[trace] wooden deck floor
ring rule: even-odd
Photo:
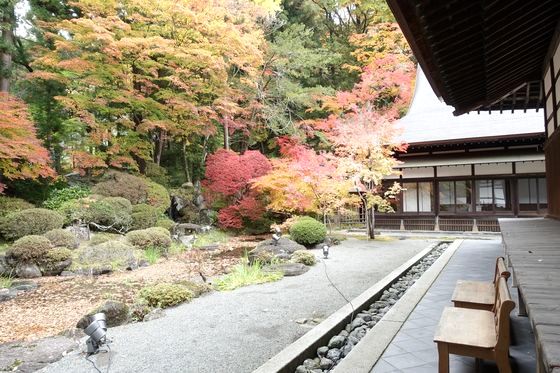
[[[527,315],[530,319],[536,339],[537,357],[540,362],[539,372],[556,372],[560,366],[560,220],[546,219],[500,219],[500,225],[507,258],[513,273],[513,285],[518,287],[520,302],[523,301]]]

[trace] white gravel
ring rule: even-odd
[[[308,331],[311,326],[294,322],[302,319],[325,318],[346,303],[325,278],[324,265],[321,260],[305,274],[295,277],[287,277],[277,282],[246,287],[230,292],[213,292],[184,305],[167,310],[164,318],[144,323],[132,324],[109,329],[108,334],[113,341],[111,345],[112,352],[110,372],[179,372],[216,373],[249,372],[256,368]],[[331,249],[331,256],[324,262],[330,278],[348,299],[352,299],[433,242],[428,240],[399,240],[387,242],[369,242],[364,240],[350,239]],[[84,359],[84,354],[74,352],[47,367],[40,372],[95,372],[91,364]],[[105,353],[92,358],[102,371],[106,371],[107,357]],[[322,254],[314,251],[318,258]]]

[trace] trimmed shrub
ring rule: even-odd
[[[193,292],[183,285],[179,284],[164,283],[160,283],[155,285],[143,287],[140,291],[140,296],[148,305],[152,307],[167,308],[181,303],[190,301],[194,296]]]
[[[127,214],[131,214],[133,211],[133,207],[130,201],[122,197],[106,197],[99,200],[105,203],[110,204],[113,208],[117,209],[121,209],[125,211],[126,211]]]
[[[20,198],[11,197],[0,195],[0,217],[5,216],[10,213],[28,209],[34,208],[34,205]]]
[[[55,247],[77,248],[79,243],[76,237],[72,232],[62,229],[55,229],[45,233],[44,235],[51,243]]]
[[[107,175],[107,180],[101,182],[94,186],[92,192],[105,196],[114,197],[121,197],[127,199],[134,205],[144,203],[156,208],[159,213],[163,213],[170,205],[170,197],[165,187],[150,180],[145,178],[120,172],[112,172]]]
[[[163,251],[167,249],[171,246],[172,242],[169,231],[164,228],[156,227],[146,229],[131,231],[126,234],[128,242],[137,248],[142,249],[146,249],[150,247],[157,248]]]
[[[149,228],[155,226],[159,218],[160,214],[156,208],[152,206],[145,204],[139,204],[132,207],[132,221],[131,230],[137,230]]]
[[[156,222],[155,226],[158,227],[163,228],[169,231],[170,232],[172,231],[176,223],[172,220],[168,218],[164,217],[165,218],[159,218]]]
[[[72,186],[64,188],[52,190],[49,194],[49,196],[47,200],[43,202],[43,206],[49,209],[56,210],[60,208],[64,202],[75,200],[89,196],[92,193],[88,187],[78,186]]]
[[[290,237],[295,241],[300,244],[305,245],[313,245],[321,242],[326,238],[327,230],[324,224],[312,218],[308,217],[304,217],[295,222],[290,229]]]
[[[92,202],[85,210],[84,220],[89,223],[94,223],[106,227],[111,227],[115,230],[128,230],[132,222],[132,219],[130,213],[131,209],[123,209],[123,201],[127,201],[122,198],[115,199],[113,198],[105,198],[101,200]]]
[[[150,181],[148,183],[148,190],[146,202],[149,205],[155,207],[160,214],[163,214],[170,206],[171,199],[167,189],[163,186],[154,182]]]
[[[37,261],[43,259],[52,247],[51,242],[46,237],[37,235],[29,235],[19,239],[13,243],[7,253],[7,257],[13,258],[17,262],[22,262]]]
[[[30,235],[41,235],[53,229],[62,228],[64,221],[64,217],[55,211],[39,208],[32,208],[8,214],[8,215],[4,217],[0,223],[0,231],[5,238],[9,240],[13,240]]]
[[[292,254],[291,261],[295,263],[299,263],[304,264],[310,266],[316,264],[316,258],[314,254],[310,252],[303,250],[297,250]]]
[[[39,265],[44,276],[45,275],[58,275],[66,268],[71,264],[72,255],[72,251],[66,248],[62,248],[54,248],[48,251],[39,261]]]
[[[106,196],[117,197],[122,197],[128,200],[133,204],[137,204],[146,202],[146,198],[148,191],[148,186],[146,180],[140,177],[121,172],[112,172],[106,174],[107,180],[101,182],[95,185],[92,190],[94,193]]]

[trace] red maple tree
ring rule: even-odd
[[[229,150],[221,149],[209,156],[206,165],[205,179],[202,184],[206,187],[206,194],[210,202],[219,202],[226,205],[218,211],[218,223],[224,228],[239,229],[243,227],[245,220],[256,221],[262,217],[265,211],[264,205],[256,192],[250,189],[251,181],[256,178],[267,174],[272,168],[269,160],[261,153],[257,151],[247,151],[242,155]]]

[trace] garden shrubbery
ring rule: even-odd
[[[41,235],[53,229],[62,228],[64,221],[64,217],[58,213],[47,209],[37,208],[32,208],[11,213],[5,216],[0,222],[0,231],[6,240],[13,240],[30,235]]]
[[[20,198],[11,197],[0,195],[0,217],[4,216],[10,213],[28,209],[34,208],[34,205]]]
[[[316,264],[316,258],[314,254],[308,251],[302,250],[297,250],[292,254],[291,261],[295,263],[299,263],[304,264],[310,266]]]
[[[43,234],[51,243],[53,247],[64,247],[73,249],[78,247],[78,241],[75,235],[71,232],[63,229],[54,229]]]
[[[59,247],[51,249],[41,258],[37,261],[44,275],[58,275],[65,268],[71,264],[72,251],[66,248]],[[60,263],[64,263],[62,267]]]
[[[109,227],[116,231],[127,231],[132,223],[131,211],[132,213],[132,206],[129,201],[121,197],[106,197],[99,199],[95,199],[91,197],[68,201],[63,203],[58,211],[65,215],[65,220],[68,225],[77,219],[87,223],[94,223],[100,226]]]
[[[290,235],[293,240],[300,244],[310,246],[321,242],[326,238],[327,230],[324,224],[310,217],[302,217],[293,224],[290,229]]]
[[[102,181],[94,186],[92,190],[94,193],[111,197],[121,197],[126,199],[134,205],[145,203],[156,208],[161,215],[170,205],[170,197],[165,187],[150,180],[141,177],[119,172],[113,172],[108,175],[106,180]]]
[[[147,286],[140,290],[140,296],[149,306],[154,307],[165,308],[189,301],[194,297],[194,293],[186,286],[181,284],[159,283],[151,286]]]
[[[56,189],[50,192],[48,199],[43,202],[43,206],[49,209],[56,210],[60,208],[64,203],[70,201],[75,200],[89,196],[92,193],[88,187],[78,186],[72,186],[60,189]]]
[[[156,226],[159,216],[161,215],[158,210],[154,207],[147,204],[139,204],[132,207],[132,221],[131,230],[138,230]]]
[[[172,220],[166,217],[161,217],[163,218],[159,218],[156,222],[155,227],[158,227],[163,228],[171,232],[173,229],[176,223]]]
[[[24,237],[23,237],[14,242],[7,252],[7,256],[17,262],[23,262],[38,261],[44,258],[52,247],[51,242],[46,237],[37,235],[29,235]]]
[[[131,231],[126,234],[127,239],[130,244],[139,249],[156,248],[162,251],[165,251],[171,246],[172,242],[169,231],[164,228],[156,227],[146,229]]]

